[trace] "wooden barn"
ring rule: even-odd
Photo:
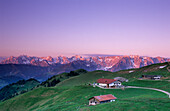
[[[160,80],[162,76],[160,75],[142,75],[142,78],[145,79]]]
[[[112,102],[116,100],[114,99],[118,99],[116,97],[111,94],[107,94],[109,95],[103,95],[91,97],[89,100],[89,105],[95,105],[103,103]]]
[[[100,78],[102,79],[98,79],[97,82],[99,86],[110,88],[109,87],[115,88],[113,87],[121,87],[121,85],[122,85],[120,81],[113,79],[108,79]]]

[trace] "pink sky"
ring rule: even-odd
[[[25,54],[35,56],[56,56],[61,55],[90,54],[100,54],[123,55],[159,56],[166,57],[170,57],[170,10],[170,0],[98,0],[35,0],[30,0],[26,1],[20,0],[0,0],[0,56],[16,56]]]

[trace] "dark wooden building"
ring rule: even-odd
[[[162,76],[160,75],[142,75],[142,78],[145,79],[160,80]]]

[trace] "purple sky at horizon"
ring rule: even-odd
[[[154,56],[170,57],[170,6],[170,0],[26,0],[0,0],[0,56],[16,56],[26,54],[24,55],[39,56],[56,56],[61,55],[90,54],[99,54],[122,55],[129,55]]]

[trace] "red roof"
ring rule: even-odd
[[[109,94],[107,95],[95,96],[93,97],[96,99],[100,101],[112,100],[116,99],[118,99],[111,94]]]
[[[113,83],[113,82],[118,80],[113,79],[108,79],[100,78],[102,79],[98,79],[97,82],[97,83],[101,83],[108,84]]]

